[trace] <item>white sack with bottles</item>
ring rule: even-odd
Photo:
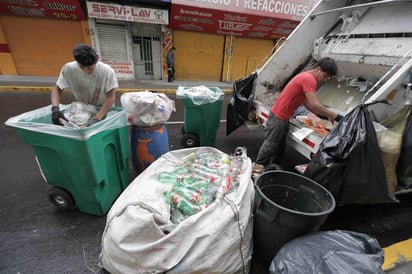
[[[171,115],[172,111],[176,111],[175,106],[175,102],[162,93],[156,93],[148,91],[141,92],[130,92],[122,94],[120,98],[121,104],[126,111],[129,123],[133,125],[139,126],[146,127],[164,124],[167,122]]]
[[[120,273],[248,273],[252,257],[253,241],[253,211],[254,188],[251,179],[251,161],[245,153],[238,155],[229,155],[211,147],[201,147],[177,150],[166,153],[154,162],[132,182],[114,203],[107,216],[106,226],[102,236],[102,247],[99,264],[112,274]]]

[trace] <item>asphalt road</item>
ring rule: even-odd
[[[76,211],[70,212],[56,210],[46,198],[47,185],[43,180],[36,164],[32,147],[23,143],[14,129],[6,127],[4,123],[8,118],[49,104],[50,93],[0,92],[0,172],[2,180],[0,187],[2,195],[0,202],[0,273],[98,273],[102,270],[96,265],[100,251],[100,243],[106,220],[105,216],[98,217]],[[397,197],[401,202],[396,204],[361,205],[338,206],[322,226],[321,230],[341,229],[365,233],[376,237],[383,248],[397,242],[412,238],[412,194],[404,194]],[[254,160],[263,138],[263,128],[242,128],[227,137],[225,129],[226,123],[222,121],[218,130],[215,147],[226,153],[232,153],[237,146],[246,146],[249,157]],[[181,149],[181,130],[183,118],[183,108],[181,101],[169,96],[175,100],[177,110],[171,117],[167,126],[170,150]],[[292,169],[294,165],[305,161],[302,157],[289,150],[282,166],[286,169]],[[226,105],[230,97],[226,95],[222,109],[222,120],[225,120]],[[73,97],[66,92],[63,97],[63,103],[70,103]],[[133,180],[137,175],[131,166],[128,180]],[[119,105],[119,94],[117,104]]]

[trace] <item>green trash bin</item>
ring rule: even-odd
[[[184,107],[184,124],[182,131],[183,136],[181,142],[183,147],[187,148],[201,146],[214,146],[216,136],[220,123],[221,108],[224,95],[223,91],[218,87],[208,87],[202,86],[190,87],[186,86],[184,87],[180,86],[177,91],[177,98],[182,99]]]
[[[77,208],[82,212],[100,216],[106,214],[115,200],[128,185],[129,160],[130,154],[128,130],[126,113],[122,108],[114,107],[108,113],[106,119],[92,126],[81,129],[75,129],[54,125],[51,121],[51,106],[46,106],[8,119],[5,124],[16,129],[23,142],[32,146],[42,174],[50,187],[48,191],[48,196],[51,202],[59,209],[73,209]],[[62,105],[60,109],[64,112],[67,106]]]

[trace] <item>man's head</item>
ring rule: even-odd
[[[335,62],[332,58],[326,57],[319,60],[318,65],[322,71],[328,74],[330,78],[331,77],[334,77],[337,73],[337,66]]]
[[[317,80],[320,82],[324,82],[328,80],[337,75],[337,66],[334,60],[333,59],[328,57],[324,57],[318,61],[317,66],[315,69],[317,72]]]
[[[96,64],[98,60],[98,56],[93,48],[85,44],[79,44],[74,47],[73,52],[74,59],[76,60],[82,70],[87,74],[89,74],[93,72],[95,68],[95,64]]]

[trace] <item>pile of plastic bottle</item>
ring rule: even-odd
[[[171,206],[171,222],[178,223],[187,217],[199,212],[213,203],[216,199],[220,199],[228,192],[233,190],[238,186],[244,158],[243,156],[230,156],[222,152],[218,153],[200,149],[183,158],[181,163],[177,163],[173,172],[162,172],[158,174],[158,180],[163,183],[172,184],[173,186],[171,190],[164,193],[166,199]]]

